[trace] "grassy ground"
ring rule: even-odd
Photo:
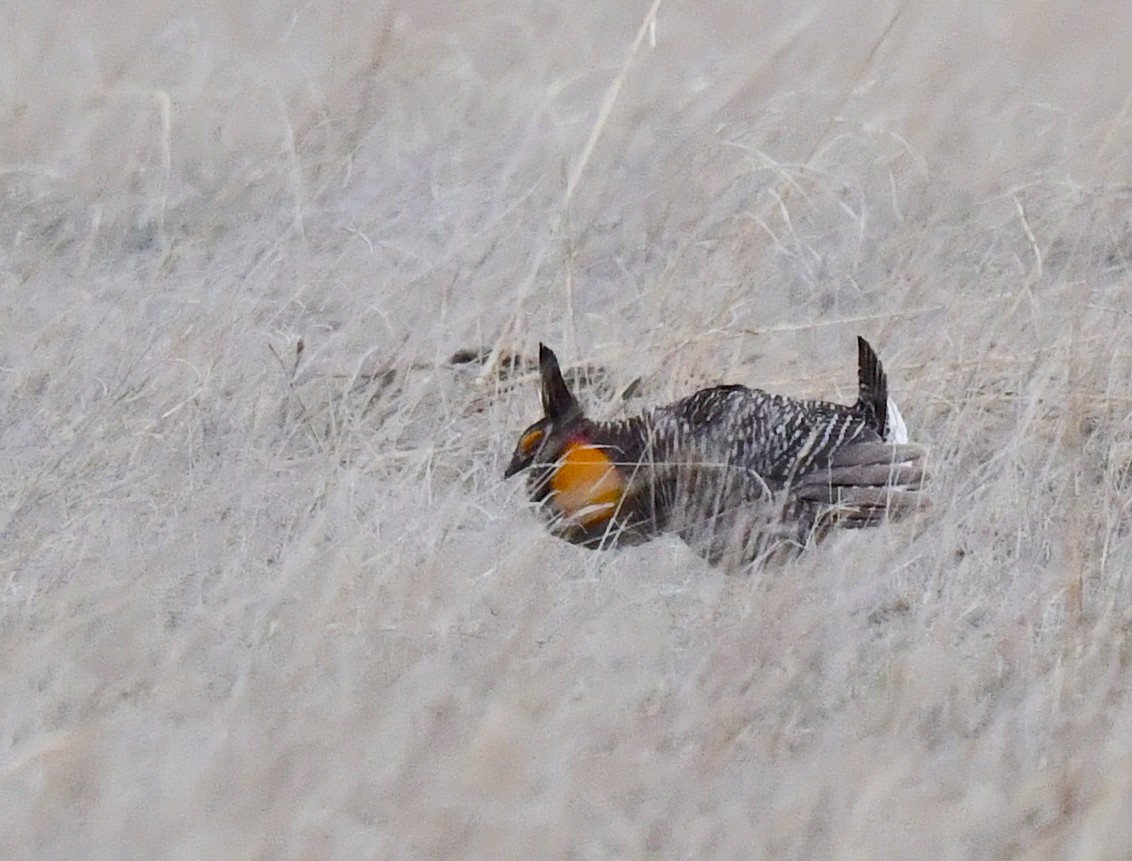
[[[1132,18],[1121,3],[834,2],[785,12],[775,3],[444,3],[230,4],[18,3],[0,11],[0,836],[4,858],[919,858],[1120,859],[1132,844],[1132,538],[1129,534],[1132,475],[1132,101]],[[445,361],[458,348],[527,352],[544,339],[570,364],[609,371],[583,398],[602,417],[678,396],[705,382],[738,381],[788,393],[852,399],[856,333],[878,346],[914,438],[933,447],[935,508],[916,522],[836,539],[785,566],[740,577],[711,570],[675,540],[601,555],[553,541],[501,473],[519,430],[538,415],[534,379]],[[627,404],[615,393],[639,376],[641,393]]]

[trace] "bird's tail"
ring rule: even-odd
[[[878,356],[869,343],[862,337],[858,336],[859,394],[856,409],[865,416],[867,422],[883,440],[888,438],[889,399],[888,395],[887,378]]]
[[[870,427],[877,431],[878,435],[887,442],[901,444],[908,442],[908,432],[901,412],[888,393],[887,377],[879,358],[869,343],[859,335],[858,340],[859,368],[859,396],[856,406],[857,411],[865,415]]]

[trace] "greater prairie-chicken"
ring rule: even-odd
[[[888,396],[886,375],[872,347],[858,337],[859,398],[851,407],[818,400],[795,399],[737,385],[715,386],[625,420],[598,423],[588,419],[563,378],[554,352],[540,343],[541,393],[544,417],[523,431],[504,477],[527,471],[529,496],[543,511],[555,536],[589,548],[605,548],[638,543],[670,531],[714,564],[740,565],[789,548],[801,548],[833,527],[867,527],[924,505],[924,448],[908,444],[903,419]]]

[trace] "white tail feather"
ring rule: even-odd
[[[889,397],[887,401],[887,411],[885,441],[897,444],[906,444],[909,440],[907,428],[901,413],[895,402]]]

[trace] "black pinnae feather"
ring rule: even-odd
[[[555,422],[563,422],[581,415],[581,409],[562,376],[557,359],[553,351],[540,342],[539,349],[539,362],[542,391],[542,399],[545,415]]]

